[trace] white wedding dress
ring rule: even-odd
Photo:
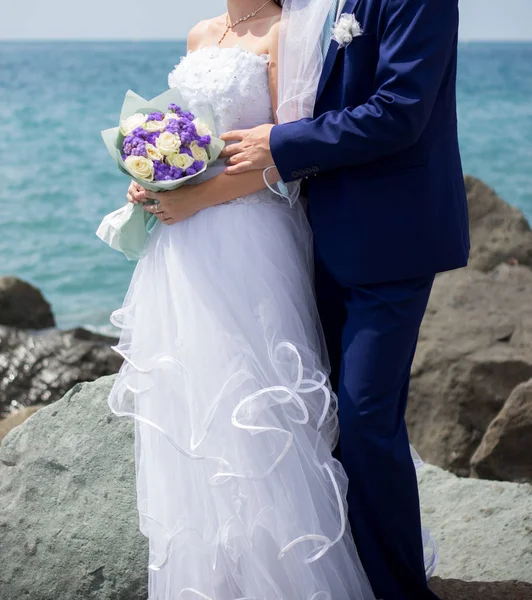
[[[313,294],[311,232],[301,205],[291,206],[267,190],[202,211],[186,221],[168,226],[159,223],[150,239],[147,254],[138,262],[122,307],[112,313],[111,321],[121,329],[119,343],[114,348],[125,358],[108,400],[114,414],[134,416],[137,496],[141,532],[149,538],[149,600],[375,600],[359,560],[346,520],[346,475],[331,453],[337,439],[336,397],[330,391],[323,341]],[[188,54],[169,76],[169,86],[178,86],[192,111],[199,106],[211,107],[219,132],[273,122],[267,74],[268,57],[237,48],[206,47]]]

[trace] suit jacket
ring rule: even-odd
[[[274,160],[283,180],[308,179],[309,216],[314,232],[316,256],[340,283],[348,285],[408,279],[465,266],[470,248],[467,205],[457,134],[456,89],[458,22],[458,0],[346,0],[342,13],[355,11],[364,33],[342,49],[333,39],[327,54],[317,94],[314,118],[274,126],[270,141]]]

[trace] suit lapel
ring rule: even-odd
[[[319,83],[316,97],[316,101],[318,100],[332,71],[336,58],[339,47],[338,43],[334,40],[332,40],[325,59],[322,72]],[[353,13],[356,9],[361,0],[346,0],[341,12],[341,13]]]

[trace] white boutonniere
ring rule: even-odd
[[[345,47],[350,44],[355,37],[362,35],[363,31],[361,26],[353,13],[343,13],[339,18],[332,30],[333,38],[341,48]]]

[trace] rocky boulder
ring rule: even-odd
[[[506,480],[532,483],[532,451],[530,447],[532,439],[532,379],[517,387],[510,396],[500,412],[489,426],[482,440],[471,461],[473,475],[487,479]]]
[[[458,580],[443,580],[437,577],[433,577],[430,582],[431,589],[438,595],[441,600],[530,600],[532,597],[532,584],[513,581],[495,582],[466,582]]]
[[[442,274],[436,279],[426,315],[421,329],[419,343],[413,367],[407,418],[412,442],[424,460],[464,476],[470,475],[470,461],[490,424],[501,410],[510,394],[516,386],[532,377],[532,270],[519,266],[500,265],[497,269],[487,274],[471,269],[463,269]]]
[[[0,599],[7,600],[26,598],[33,600],[146,600],[148,552],[145,539],[139,530],[134,478],[134,427],[128,419],[115,417],[108,408],[106,400],[113,378],[105,377],[93,383],[77,384],[61,400],[40,410],[6,436],[0,448],[0,554],[2,561],[0,572]]]
[[[468,175],[465,180],[468,199],[471,239],[470,267],[486,272],[492,269],[501,263],[510,261],[525,265],[532,266],[532,231],[526,219],[520,210],[508,204],[497,195],[494,190],[478,179]]]
[[[41,333],[30,332],[10,327],[0,326],[0,416],[7,416],[9,410],[36,404],[48,404],[60,398],[78,382],[94,380],[101,376],[118,372],[123,359],[109,347],[118,341],[114,338],[96,334],[81,328],[69,330],[51,330]]]
[[[59,401],[40,410],[6,436],[0,450],[0,554],[3,558],[0,573],[0,597],[4,600],[145,600],[147,596],[147,539],[140,533],[135,491],[134,426],[129,418],[113,416],[106,403],[114,377],[108,376],[91,383],[78,384]],[[431,585],[441,592],[443,600],[524,600],[532,582],[529,557],[532,552],[532,485],[458,478],[437,468],[426,465],[419,473],[423,518],[439,542],[440,564]],[[518,583],[499,583],[510,579]]]
[[[37,288],[15,277],[0,277],[0,324],[25,329],[43,329],[55,326],[55,320],[49,304]]]
[[[503,590],[517,581],[527,585],[523,589],[532,589],[532,570],[529,565],[532,552],[532,485],[459,478],[434,466],[426,465],[419,471],[419,480],[423,522],[430,529],[438,543],[440,560],[435,575],[444,580],[456,579],[465,582],[500,582],[499,587]],[[509,600],[515,598],[509,595],[500,597]],[[461,596],[449,597],[456,600]]]

